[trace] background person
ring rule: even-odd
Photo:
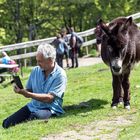
[[[78,48],[77,44],[76,33],[75,34],[74,29],[72,26],[70,29],[71,37],[70,35],[70,40],[71,54],[71,58],[72,64],[71,68],[78,67],[79,63],[78,62]]]
[[[28,80],[26,87],[26,89],[21,89],[15,85],[14,89],[15,93],[17,93],[22,95],[27,98],[31,98],[32,100],[27,104],[16,112],[4,120],[2,126],[5,128],[18,124],[27,120],[38,119],[47,119],[51,117],[53,115],[59,115],[64,113],[63,109],[62,108],[63,98],[66,87],[67,79],[65,71],[59,66],[55,63],[56,53],[54,47],[49,44],[42,44],[38,47],[37,52],[36,59],[39,66],[36,66],[32,71]]]
[[[60,67],[61,66],[63,69],[63,59],[65,51],[68,47],[64,40],[61,36],[61,34],[57,34],[56,38],[51,44],[55,46],[56,50],[56,61]]]
[[[69,39],[67,35],[67,31],[66,28],[62,28],[61,33],[62,38],[65,42],[67,44],[67,48],[66,46],[64,50],[64,55],[66,59],[66,64],[68,69],[70,67],[69,62],[69,48],[70,50],[69,43]]]
[[[63,64],[64,50],[64,46],[62,42],[61,34],[57,34],[56,36],[56,40],[55,38],[51,44],[56,48],[56,60],[57,64],[63,68]]]
[[[2,54],[2,58],[0,60],[0,64],[12,65],[17,65],[18,66],[15,66],[15,67],[7,69],[8,70],[4,70],[7,68],[1,68],[0,70],[1,72],[0,73],[2,73],[2,71],[6,72],[7,71],[14,73],[15,73],[19,72],[19,68],[18,65],[16,63],[15,61],[11,59],[5,51],[3,51]]]

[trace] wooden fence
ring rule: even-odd
[[[25,42],[16,44],[9,45],[3,46],[0,47],[0,52],[5,51],[6,51],[6,52],[20,49],[24,49],[25,51],[22,52],[24,52],[23,54],[15,55],[10,56],[11,58],[15,60],[20,59],[24,59],[32,57],[35,57],[36,53],[36,48],[34,52],[30,52],[26,53],[26,50],[26,49],[34,47],[36,47],[42,43],[48,43],[52,42],[55,38],[56,37],[52,37],[50,38],[42,39],[38,40]],[[90,46],[96,43],[96,39],[94,38],[93,38],[90,40],[88,40],[89,36],[93,36],[94,34],[94,32],[95,28],[93,28],[82,32],[76,33],[80,36],[83,37],[85,41],[82,46],[82,47],[86,47],[86,52],[88,55],[88,46]],[[140,12],[129,16],[128,17],[132,16],[134,20],[135,20],[140,18]],[[136,24],[140,27],[140,23]]]

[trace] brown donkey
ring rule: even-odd
[[[136,62],[140,60],[140,31],[135,23],[133,22],[132,17],[127,18],[123,17],[118,17],[120,18],[115,19],[107,25],[101,20],[100,19],[99,24],[104,33],[103,32],[102,39],[101,56],[105,64],[107,64],[110,68],[112,75],[113,82],[112,80],[113,94],[112,102],[111,107],[116,108],[118,104],[118,103],[123,102],[126,109],[130,109],[130,86],[129,77],[131,70]]]

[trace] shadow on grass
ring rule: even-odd
[[[95,110],[104,108],[104,104],[105,106],[108,102],[104,100],[96,99],[91,99],[85,102],[82,102],[78,104],[69,106],[64,106],[63,108],[65,111],[66,112],[64,116],[71,115],[76,115],[82,113],[90,112],[91,110]]]
[[[109,71],[109,68],[101,68],[103,69],[98,69],[97,72],[100,72]]]

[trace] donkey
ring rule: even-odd
[[[103,33],[102,37],[101,50],[101,56],[104,63],[108,65],[110,68],[112,75],[112,79],[113,95],[111,107],[116,108],[118,104],[123,102],[124,104],[124,108],[129,109],[130,109],[130,84],[129,79],[130,73],[135,63],[139,61],[140,59],[140,31],[137,26],[133,21],[132,17],[127,18],[123,17],[119,17],[110,22],[108,25],[106,24],[101,20],[100,19],[99,24],[104,33]]]

